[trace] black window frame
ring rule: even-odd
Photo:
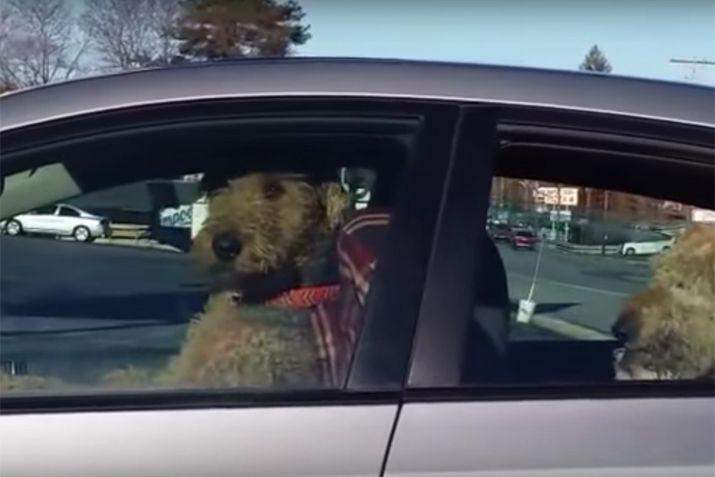
[[[60,119],[3,132],[3,169],[5,175],[25,168],[23,157],[28,150],[45,154],[62,141],[82,141],[88,136],[115,132],[146,125],[192,119],[200,121],[254,114],[285,115],[338,111],[342,114],[406,115],[422,117],[417,148],[420,152],[402,173],[386,244],[380,255],[373,291],[389,285],[387,292],[369,295],[364,325],[347,384],[343,389],[250,391],[219,389],[160,391],[155,390],[96,393],[63,393],[59,395],[42,395],[0,396],[3,413],[63,412],[148,409],[184,409],[188,408],[350,404],[397,402],[407,370],[412,341],[423,290],[424,279],[434,237],[439,207],[444,190],[459,107],[450,102],[384,98],[274,97],[269,98],[217,99],[145,105]],[[401,317],[391,322],[388,317]]]
[[[489,201],[489,191],[477,193],[478,186],[469,191],[462,182],[465,174],[482,184],[483,180],[474,174],[487,172],[489,183],[496,176],[522,177],[546,181],[559,182],[559,178],[534,176],[535,165],[544,168],[545,155],[510,152],[509,148],[523,144],[523,148],[533,147],[537,152],[542,144],[564,147],[571,141],[576,142],[574,150],[590,149],[602,139],[611,158],[632,160],[634,164],[650,159],[663,176],[676,170],[677,177],[688,179],[664,192],[665,199],[679,193],[689,197],[681,202],[713,208],[715,165],[712,161],[715,139],[712,128],[640,118],[548,108],[495,105],[488,108],[469,107],[463,109],[457,141],[460,146],[454,153],[453,173],[449,187],[443,207],[454,207],[443,215],[438,233],[433,260],[442,259],[442,267],[428,277],[404,398],[406,402],[479,400],[625,398],[686,397],[715,396],[715,388],[710,381],[649,381],[597,383],[526,383],[461,382],[464,353],[464,336],[473,308],[472,302],[464,297],[464,290],[474,290],[479,282],[479,258],[463,240],[454,240],[454,231],[484,229],[488,225],[483,203]],[[570,180],[567,174],[560,182],[649,195],[642,189],[628,189],[628,174],[606,174],[598,175],[598,182],[592,184]],[[484,151],[492,139],[487,125],[490,114],[499,144],[493,158],[477,154],[480,140]],[[576,173],[576,177],[582,181],[590,176]],[[625,147],[623,154],[617,154],[619,145]],[[659,154],[656,149],[666,146]]]

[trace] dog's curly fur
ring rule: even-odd
[[[321,369],[308,311],[254,306],[237,306],[228,292],[211,296],[202,315],[192,322],[180,354],[173,358],[166,373],[159,379],[166,384],[179,384],[183,386],[220,387],[301,387],[318,388],[321,381]]]
[[[614,327],[626,337],[625,347],[616,353],[615,368],[617,379],[686,379],[712,377],[715,366],[715,226],[697,225],[687,230],[677,241],[673,249],[665,253],[657,260],[653,278],[646,290],[632,297],[626,304]]]

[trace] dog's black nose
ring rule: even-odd
[[[212,241],[212,249],[219,260],[226,261],[232,260],[234,258],[240,253],[242,246],[240,242],[236,236],[229,232],[225,232],[214,237]]]

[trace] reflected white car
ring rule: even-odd
[[[621,253],[628,256],[639,255],[650,255],[662,253],[672,248],[674,242],[673,238],[664,235],[662,240],[641,241],[627,242],[622,245],[621,249]]]
[[[94,215],[68,204],[58,204],[15,216],[2,223],[2,231],[8,235],[14,236],[28,233],[72,237],[79,242],[89,242],[97,238],[110,236],[109,220],[103,217]]]

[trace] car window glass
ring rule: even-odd
[[[617,380],[694,379],[711,372],[714,348],[712,330],[715,313],[715,279],[712,268],[715,258],[715,212],[681,203],[609,190],[582,187],[509,177],[496,177],[493,182],[487,229],[503,265],[508,296],[504,318],[509,322],[507,343],[502,352],[498,374],[484,369],[485,358],[477,348],[485,348],[472,338],[466,366],[469,383],[497,379],[513,382],[601,382]],[[481,300],[478,296],[475,314],[479,316]],[[496,267],[489,272],[496,278],[500,275]]]
[[[10,393],[88,390],[93,392],[138,389],[226,388],[293,389],[341,388],[346,380],[352,354],[362,324],[363,308],[378,258],[377,249],[388,224],[392,190],[404,158],[397,156],[385,168],[342,164],[340,154],[309,170],[270,169],[261,158],[242,157],[247,163],[231,173],[220,167],[123,184],[81,194],[65,201],[91,216],[79,223],[34,221],[21,213],[7,219],[21,226],[5,228],[1,241],[1,280],[0,388]],[[68,206],[59,208],[61,217],[75,217],[80,214]]]
[[[59,209],[58,215],[60,216],[69,217],[78,217],[81,215],[77,211],[68,207],[63,207],[62,205]]]
[[[57,209],[57,207],[53,206],[49,206],[47,207],[41,207],[31,212],[32,214],[45,215],[54,215]]]

